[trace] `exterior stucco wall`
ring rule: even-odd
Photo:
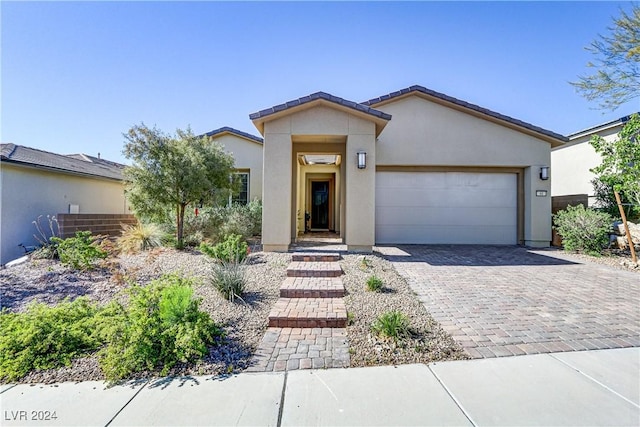
[[[85,177],[62,173],[45,171],[3,163],[0,168],[1,183],[0,210],[1,214],[0,235],[1,248],[0,265],[23,255],[23,249],[17,246],[21,243],[28,246],[38,244],[33,236],[36,230],[32,223],[40,214],[45,217],[41,223],[45,224],[47,215],[55,215],[59,213],[69,213],[69,204],[77,204],[81,213],[123,214],[130,213],[125,199],[123,183],[117,181]]]
[[[580,194],[588,194],[589,198],[589,205],[593,206],[596,201],[593,197],[594,191],[591,182],[595,176],[590,170],[601,163],[601,157],[589,143],[593,135],[598,134],[608,141],[615,140],[622,126],[616,126],[601,132],[589,133],[573,140],[563,146],[553,149],[551,153],[551,186],[552,196],[560,196]]]
[[[549,154],[550,144],[522,133],[415,96],[410,96],[376,108],[392,115],[392,119],[378,138],[377,151],[377,165],[388,165],[505,166],[511,167],[541,164],[549,166]]]
[[[409,96],[390,103],[374,107],[392,115],[392,119],[378,138],[376,150],[376,164],[387,166],[409,166],[484,167],[488,168],[511,167],[522,168],[524,172],[524,244],[532,246],[548,246],[551,238],[551,211],[550,180],[542,181],[537,177],[541,166],[550,166],[550,143],[489,121],[440,105],[417,96]],[[536,190],[547,190],[547,197],[536,197]]]
[[[324,106],[316,106],[308,109],[292,113],[283,117],[269,121],[264,124],[264,159],[263,246],[265,250],[286,250],[298,228],[297,218],[297,205],[300,199],[298,187],[302,178],[293,149],[293,142],[313,143],[319,152],[333,152],[339,154],[346,149],[341,168],[346,170],[341,179],[340,188],[345,188],[343,210],[340,214],[341,232],[345,232],[345,242],[350,249],[370,251],[373,244],[375,230],[374,213],[375,181],[375,124],[352,114]],[[355,160],[358,150],[367,151],[368,169],[358,171]],[[339,150],[332,147],[326,151],[322,149],[324,144],[334,146],[337,140],[344,140],[346,136],[346,146]],[[285,168],[284,159],[292,162],[290,168]],[[346,217],[346,224],[341,220]]]
[[[235,162],[235,168],[239,170],[249,170],[249,200],[262,199],[263,159],[263,148],[262,144],[231,134],[224,134],[212,139],[224,146],[226,151],[234,156]]]

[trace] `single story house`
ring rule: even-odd
[[[589,142],[595,134],[609,141],[615,140],[622,128],[630,118],[630,115],[568,135],[569,141],[565,144],[552,148],[551,155],[551,193],[554,198],[565,198],[569,203],[573,201],[588,200],[588,206],[596,206],[596,201],[592,181],[595,176],[590,170],[601,164],[602,159]]]
[[[47,226],[46,216],[62,213],[103,214],[130,214],[124,192],[123,181],[123,165],[83,154],[71,155],[62,155],[14,144],[0,144],[0,266],[23,255],[24,251],[19,244],[27,246],[38,245],[35,239],[36,229],[32,221],[43,215],[42,225]]]
[[[336,231],[350,250],[369,252],[375,244],[520,244],[536,247],[547,247],[551,239],[551,205],[549,171],[551,149],[562,145],[568,139],[559,134],[419,86],[411,87],[362,102],[355,102],[320,92],[253,113],[249,117],[263,137],[262,153],[263,247],[265,251],[285,251],[310,224],[311,229]]]

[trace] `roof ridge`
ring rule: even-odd
[[[249,115],[250,120],[255,120],[295,107],[314,101],[321,99],[327,101],[368,114],[369,114],[384,120],[391,120],[391,115],[364,104],[342,98],[322,91],[318,91],[308,95],[265,109],[259,111]]]
[[[4,147],[8,147],[10,149],[8,153],[9,154],[1,154],[4,156],[7,158],[8,158],[15,152],[17,145],[13,143],[6,143],[2,144]]]
[[[259,143],[264,143],[263,138],[234,128],[229,126],[223,126],[223,127],[213,130],[200,136],[206,136],[213,137],[222,133],[227,132],[235,134],[241,136]]]
[[[418,92],[435,97],[459,106],[470,109],[489,116],[505,121],[530,130],[565,142],[569,140],[567,137],[558,133],[554,132],[513,117],[502,114],[489,109],[445,94],[425,87],[420,85],[412,85],[412,86],[362,102],[362,104],[368,106],[396,98],[400,96],[414,92]]]

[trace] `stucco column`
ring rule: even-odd
[[[551,189],[550,180],[541,180],[539,176],[540,168],[548,165],[535,165],[525,168],[524,173],[524,196],[525,201],[524,214],[524,242],[526,246],[537,247],[546,247],[550,246],[552,221],[551,214]],[[547,192],[543,197],[542,193],[537,195],[538,192]]]
[[[346,216],[345,241],[349,251],[371,252],[375,241],[375,147],[375,134],[354,134],[348,136],[346,147],[346,157],[344,161],[346,168],[345,182],[346,186]],[[357,169],[357,154],[360,150],[366,152],[366,169]]]
[[[264,251],[287,251],[291,242],[291,209],[292,197],[291,193],[292,183],[292,173],[290,165],[292,153],[292,144],[290,134],[280,133],[265,133],[263,156],[263,187],[262,242]]]

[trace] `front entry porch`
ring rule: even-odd
[[[322,93],[317,94],[250,115],[255,125],[264,136],[263,163],[263,250],[268,251],[287,251],[305,231],[313,229],[336,232],[350,251],[371,252],[375,239],[375,164],[376,138],[390,119],[390,115]],[[367,158],[368,163],[358,163],[359,154],[361,159]]]

